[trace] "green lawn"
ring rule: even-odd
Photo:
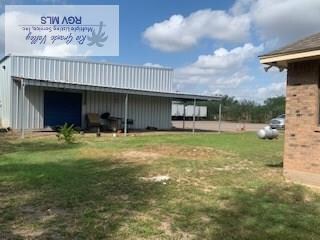
[[[23,141],[0,137],[0,239],[215,239],[219,240],[240,239],[287,239],[320,239],[320,195],[304,187],[285,182],[281,175],[283,140],[266,141],[258,140],[254,133],[234,134],[203,134],[193,136],[188,134],[135,136],[112,138],[111,136],[98,138],[91,136],[77,136],[77,143],[69,145],[57,141],[55,136],[30,138]],[[156,182],[151,178],[158,176],[169,176],[170,180]]]

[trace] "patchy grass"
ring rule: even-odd
[[[58,143],[54,136],[28,139],[23,141],[1,137],[0,142],[0,239],[239,239],[320,239],[320,195],[304,187],[285,182],[281,175],[283,140],[267,141],[258,140],[253,133],[244,134],[198,134],[194,136],[188,134],[133,136],[125,138],[78,136],[75,144],[70,145]],[[163,181],[153,181],[153,179],[166,179]]]

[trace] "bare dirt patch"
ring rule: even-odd
[[[46,208],[42,207],[40,208],[36,206],[30,205],[24,205],[19,208],[20,213],[18,222],[12,225],[12,232],[16,235],[21,237],[24,239],[35,239],[43,236],[48,230],[48,228],[42,226],[49,225],[50,227],[51,222],[56,219],[68,217],[67,213],[64,209],[58,208]]]
[[[257,169],[253,167],[251,162],[247,160],[241,160],[243,161],[232,163],[234,164],[229,165],[225,165],[222,167],[214,167],[210,169],[212,169],[216,171],[234,171],[251,170],[255,170]]]
[[[167,217],[168,218],[163,219],[161,223],[158,228],[167,236],[171,238],[169,239],[175,239],[188,240],[195,239],[195,236],[189,233],[183,231],[179,229],[175,229],[175,231],[172,229],[173,221],[171,218]]]
[[[199,147],[167,145],[159,145],[153,146],[147,146],[141,149],[122,151],[113,155],[114,158],[128,162],[132,162],[139,163],[137,162],[146,163],[151,163],[156,160],[163,158],[185,159],[190,160],[207,160],[219,158],[223,157],[231,159],[237,155],[231,153],[216,149],[208,147]]]
[[[138,162],[140,161],[144,163],[150,163],[154,160],[160,159],[160,158],[164,156],[161,153],[153,152],[142,150],[128,150],[130,151],[125,151],[114,155],[116,156],[114,157],[119,158],[124,160],[127,162]]]
[[[165,145],[158,145],[156,146],[148,146],[145,150],[150,152],[151,151],[155,153],[159,153],[163,155],[173,157],[180,158],[180,157],[188,159],[210,159],[220,157],[234,157],[235,155],[228,152],[209,147],[201,147],[187,146]]]
[[[37,229],[33,226],[29,226],[31,227],[23,226],[25,227],[18,228],[13,230],[13,233],[16,235],[21,237],[25,239],[34,239],[41,236],[44,232],[45,231],[41,229]]]
[[[111,157],[113,153],[113,151],[109,149],[97,148],[82,148],[79,152],[79,156],[80,154],[81,158],[86,158],[98,160],[104,160]]]
[[[236,157],[236,155],[232,153],[221,150],[219,150],[209,147],[198,147],[188,146],[168,145],[164,144],[162,145],[148,145],[142,148],[130,149],[119,149],[115,150],[111,149],[91,148],[84,148],[80,150],[79,154],[82,158],[86,158],[98,160],[104,160],[108,159],[113,160],[120,162],[140,164],[150,164],[157,160],[165,158],[181,159],[192,160],[208,160],[220,158],[228,159],[232,159]]]

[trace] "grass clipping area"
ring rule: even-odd
[[[320,195],[316,192],[301,186],[285,182],[282,176],[282,156],[283,140],[265,141],[259,140],[252,132],[242,134],[198,134],[194,136],[185,134],[171,135],[161,135],[131,136],[124,138],[76,136],[76,144],[65,144],[57,142],[54,136],[28,138],[23,141],[1,136],[0,143],[0,239],[240,239],[320,239]]]

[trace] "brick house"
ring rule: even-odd
[[[280,70],[287,69],[286,111],[285,147],[284,150],[284,174],[286,178],[295,182],[311,185],[320,186],[320,138],[319,105],[320,55],[320,32],[301,40],[265,55],[260,56],[260,63],[278,67]]]

